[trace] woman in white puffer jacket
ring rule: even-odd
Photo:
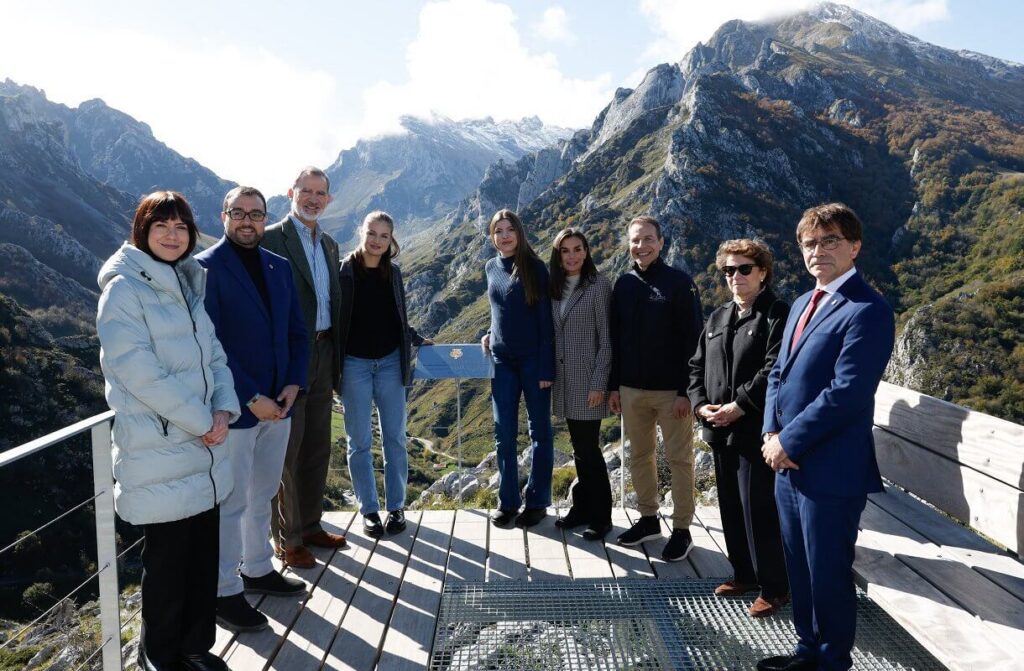
[[[115,413],[113,447],[115,508],[124,521],[144,526],[142,632],[139,659],[142,669],[227,669],[221,660],[208,652],[214,643],[219,531],[218,505],[232,489],[231,469],[223,444],[229,425],[240,413],[227,360],[204,308],[205,272],[191,256],[198,234],[190,207],[181,194],[163,191],[143,197],[134,217],[131,238],[103,265],[98,278],[101,291],[96,322],[107,401]]]

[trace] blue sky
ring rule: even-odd
[[[192,156],[226,178],[253,184],[271,193],[281,193],[298,167],[308,163],[327,165],[359,138],[394,130],[400,114],[509,118],[536,115],[548,123],[572,127],[588,126],[618,86],[635,86],[647,70],[660,62],[677,61],[698,41],[707,39],[721,23],[732,18],[751,20],[808,6],[807,0],[635,0],[524,0],[517,2],[463,0],[352,2],[252,2],[181,0],[175,2],[98,0],[92,2],[7,0],[0,29],[0,76],[44,89],[51,99],[73,106],[96,96],[150,125],[156,136],[183,154]],[[1020,26],[1024,25],[1024,3],[1007,0],[852,0],[848,3],[923,39],[954,49],[965,48],[1024,63]]]

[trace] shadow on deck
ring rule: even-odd
[[[215,649],[235,671],[254,669],[462,669],[475,668],[520,669],[658,668],[695,669],[751,668],[759,657],[788,652],[795,641],[788,608],[771,618],[753,620],[745,612],[755,596],[717,600],[713,587],[730,574],[717,508],[699,508],[691,529],[695,546],[686,560],[670,564],[660,559],[662,540],[631,549],[614,544],[614,537],[631,524],[635,511],[614,510],[615,528],[605,543],[585,541],[578,530],[564,532],[554,526],[555,511],[530,531],[494,528],[483,510],[410,511],[406,533],[377,540],[363,536],[357,513],[329,513],[325,521],[347,534],[349,546],[339,551],[317,550],[318,564],[312,569],[292,571],[313,586],[306,598],[249,597],[272,622],[269,631],[234,635],[220,628]],[[943,668],[863,595],[856,668],[875,669]],[[596,645],[597,652],[580,649],[581,631]]]

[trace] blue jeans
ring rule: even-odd
[[[406,486],[408,478],[408,459],[406,441],[406,392],[402,379],[398,349],[381,359],[364,359],[351,356],[345,356],[342,380],[342,399],[345,411],[345,426],[348,440],[347,457],[353,488],[360,505],[360,514],[366,515],[380,511],[371,451],[372,437],[372,405],[376,403],[382,436],[384,467],[384,488],[387,511],[394,511],[405,507]]]
[[[539,362],[534,358],[517,359],[509,356],[495,357],[495,373],[492,382],[492,405],[495,427],[495,437],[499,478],[499,507],[504,510],[518,509],[522,502],[519,483],[517,453],[518,417],[520,396],[525,397],[532,454],[531,471],[527,482],[525,506],[529,508],[545,508],[550,505],[553,461],[553,435],[551,421],[551,389],[539,389]]]

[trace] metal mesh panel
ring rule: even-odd
[[[789,606],[773,617],[754,620],[747,613],[751,598],[717,598],[712,593],[719,580],[596,580],[552,582],[462,582],[445,585],[430,665],[432,671],[481,669],[557,671],[591,669],[699,669],[704,670],[753,669],[758,659],[773,655],[791,654],[796,642]],[[929,670],[945,668],[858,589],[858,632],[853,657],[855,669],[876,670],[903,669]]]

